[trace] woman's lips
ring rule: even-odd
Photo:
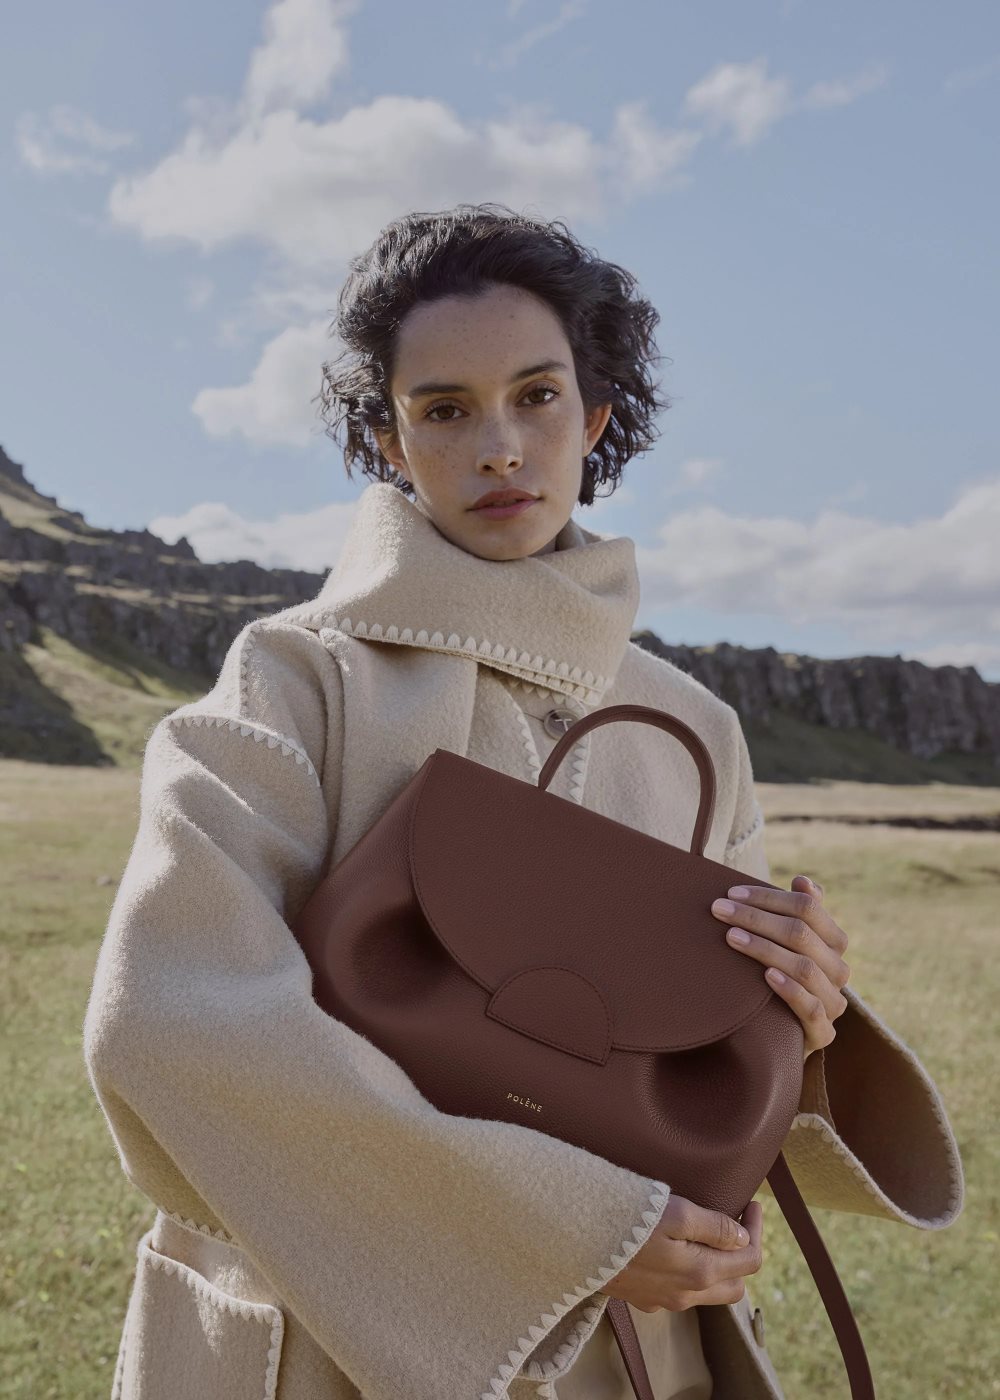
[[[474,512],[492,518],[501,518],[512,517],[520,514],[529,507],[536,503],[537,498],[528,498],[508,504],[500,505],[491,505],[474,508]]]

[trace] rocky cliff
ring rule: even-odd
[[[0,668],[0,754],[39,757],[53,754],[56,761],[116,761],[78,744],[59,744],[60,725],[73,706],[48,704],[39,689],[39,659],[47,638],[63,639],[88,657],[144,658],[185,678],[189,694],[209,687],[235,634],[248,621],[314,596],[324,575],[302,570],[264,568],[248,560],[216,564],[201,563],[186,538],[171,546],[147,530],[104,531],[35,489],[0,447],[0,659],[9,658]],[[787,754],[789,724],[794,724],[800,761],[786,775],[804,777],[803,767],[823,768],[806,754],[821,752],[802,736],[864,735],[919,761],[945,754],[966,756],[984,771],[966,780],[996,782],[1000,767],[1000,684],[985,681],[973,667],[929,666],[892,655],[827,659],[731,645],[673,646],[644,629],[633,640],[689,672],[738,710],[747,730],[758,776],[769,777],[768,735],[778,738]],[[184,694],[163,689],[163,710]],[[870,759],[862,754],[853,766],[859,776]]]
[[[925,759],[944,753],[989,754],[1000,770],[1000,684],[984,680],[973,666],[931,666],[899,656],[869,655],[832,659],[780,652],[772,647],[749,649],[724,643],[700,647],[666,645],[650,630],[635,634],[633,640],[684,669],[735,707],[744,722],[769,729],[778,714],[791,715],[807,723],[835,730],[861,730],[877,736],[899,750]]]

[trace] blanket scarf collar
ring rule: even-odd
[[[570,517],[556,538],[554,549],[546,554],[501,561],[484,559],[452,543],[413,500],[389,482],[374,481],[361,494],[340,555],[309,608],[308,623],[356,636],[469,656],[525,682],[575,697],[588,706],[596,706],[613,681],[631,635],[640,593],[633,539],[589,530]]]

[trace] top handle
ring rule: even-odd
[[[703,855],[714,812],[716,789],[714,765],[708,750],[699,735],[683,721],[656,708],[634,704],[619,704],[597,710],[574,721],[555,745],[541,769],[538,779],[538,788],[545,791],[569,749],[585,733],[602,724],[619,721],[631,721],[651,724],[673,735],[684,744],[696,763],[700,778],[700,801],[690,848],[691,854]]]

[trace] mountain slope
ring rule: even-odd
[[[149,733],[162,714],[208,690],[236,633],[250,620],[315,596],[325,574],[290,569],[266,569],[250,560],[203,564],[185,538],[170,546],[148,530],[103,530],[36,490],[0,446],[0,756],[61,764],[138,765]],[[632,640],[688,671],[740,712],[758,780],[788,782],[836,778],[892,783],[954,782],[1000,786],[1000,685],[985,681],[973,667],[933,667],[889,655],[826,659],[730,645],[671,646],[647,629],[635,633]]]

